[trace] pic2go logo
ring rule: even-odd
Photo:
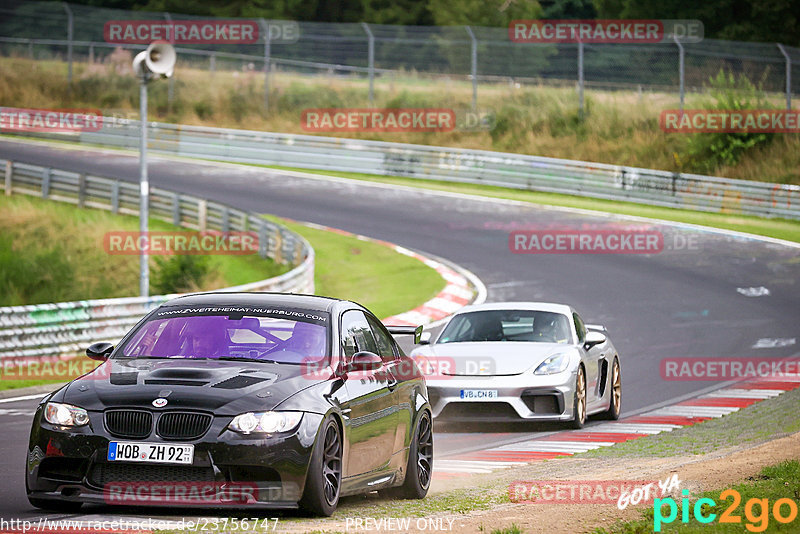
[[[769,499],[750,498],[744,505],[744,514],[747,521],[745,528],[751,532],[763,532],[768,528],[770,515]],[[681,523],[690,523],[690,510],[696,521],[703,524],[710,524],[718,518],[716,513],[708,513],[709,509],[703,509],[705,504],[710,508],[716,507],[717,503],[713,499],[707,498],[698,499],[693,506],[689,504],[688,490],[684,489],[680,507],[681,517]],[[661,532],[662,525],[674,522],[677,518],[679,509],[675,499],[669,497],[662,499],[655,498],[653,503],[654,511],[654,532]],[[735,513],[742,499],[738,490],[728,489],[720,493],[720,501],[733,500],[723,513],[719,515],[719,523],[742,524],[742,517]],[[782,498],[775,501],[771,509],[772,515],[777,522],[784,524],[790,523],[797,518],[798,510],[797,504],[791,498]],[[666,505],[669,511],[667,516],[663,516],[663,509]]]

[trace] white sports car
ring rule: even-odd
[[[425,375],[433,416],[441,419],[465,421],[564,421],[580,429],[590,415],[600,414],[609,419],[619,419],[621,400],[621,360],[604,327],[597,325],[586,325],[576,311],[568,305],[527,302],[506,302],[464,307],[454,315],[433,341],[422,339],[423,344],[410,354]]]

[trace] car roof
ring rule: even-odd
[[[296,307],[317,311],[330,312],[337,303],[344,303],[349,302],[334,298],[312,295],[269,292],[208,292],[177,297],[162,304],[163,307],[180,306],[273,306]]]
[[[529,310],[550,312],[563,314],[569,316],[572,314],[573,310],[569,305],[555,303],[539,302],[493,302],[491,303],[485,303],[477,305],[469,305],[460,309],[457,314],[479,311],[498,310]]]

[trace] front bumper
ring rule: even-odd
[[[183,507],[230,507],[295,508],[302,494],[318,427],[322,420],[322,415],[306,413],[297,429],[289,433],[256,437],[240,435],[225,428],[232,418],[215,416],[209,429],[200,439],[184,441],[166,441],[154,435],[143,439],[126,439],[111,436],[103,426],[103,413],[90,411],[90,425],[69,431],[43,421],[41,405],[34,418],[26,466],[26,487],[30,498],[105,504]],[[109,441],[151,442],[194,445],[194,459],[192,465],[180,465],[114,461],[107,461]]]
[[[426,380],[429,393],[433,417],[441,420],[481,422],[536,421],[568,421],[573,419],[573,404],[576,374],[568,370],[554,375],[535,375],[528,373],[510,376],[449,376]],[[497,391],[497,397],[486,400],[467,400],[462,397],[462,390],[486,390]]]

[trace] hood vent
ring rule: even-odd
[[[110,373],[110,383],[113,385],[136,385],[137,381],[138,373],[134,372],[127,373]]]
[[[266,381],[268,379],[255,376],[242,376],[240,375],[232,377],[213,385],[214,388],[227,389],[239,389],[248,387],[258,383]]]
[[[148,379],[143,382],[147,385],[165,385],[188,386],[203,386],[209,383],[207,381],[203,381],[183,379]]]

